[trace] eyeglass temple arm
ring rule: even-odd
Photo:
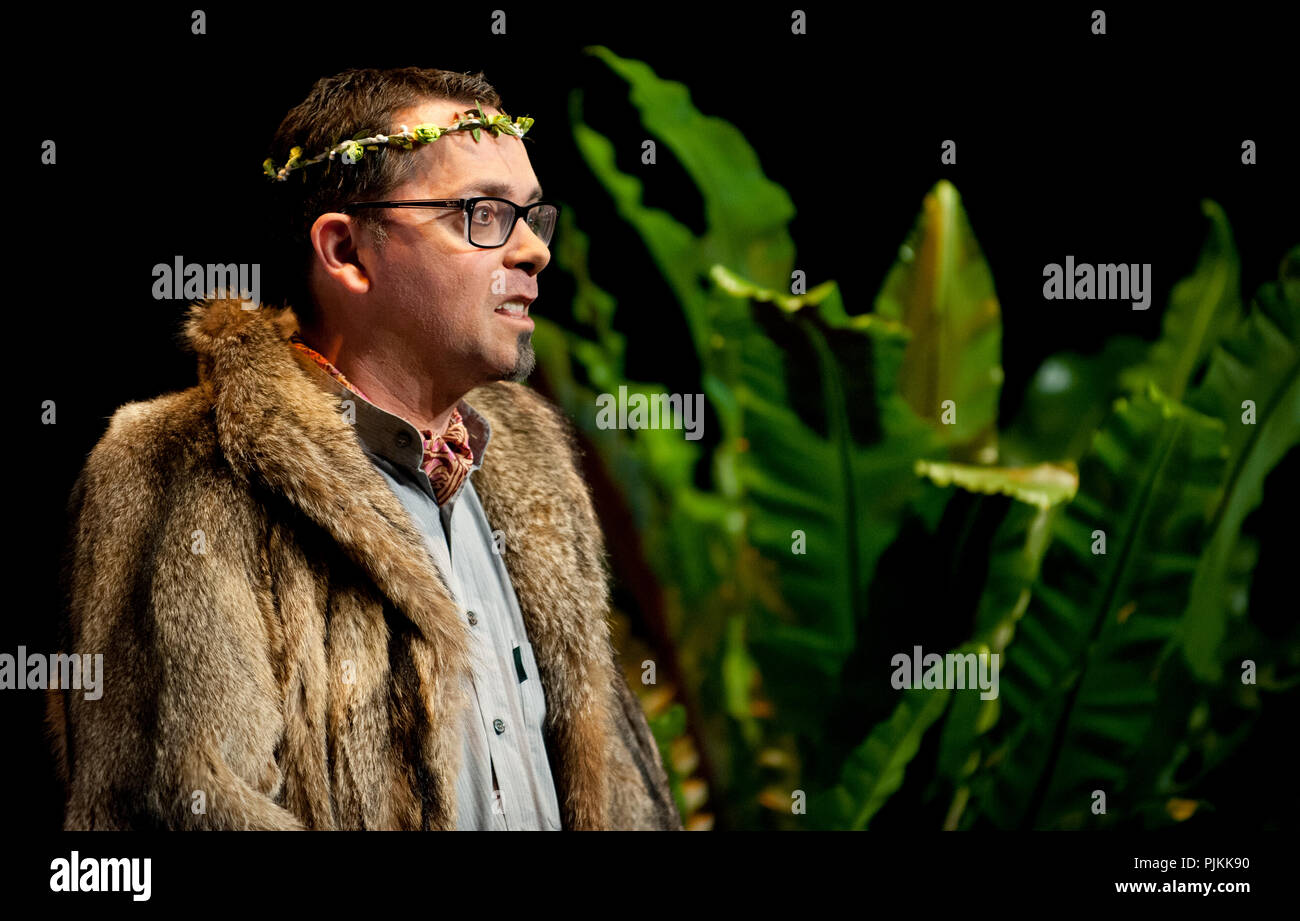
[[[391,207],[431,207],[438,208],[463,209],[465,200],[431,200],[429,201],[377,201],[348,203],[343,206],[343,210],[362,208]]]

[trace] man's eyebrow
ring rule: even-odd
[[[495,181],[486,181],[475,183],[464,190],[463,197],[470,197],[471,192],[492,197],[510,198],[511,192],[510,186],[504,183]],[[533,189],[528,201],[539,200],[544,197],[542,189],[539,185]]]

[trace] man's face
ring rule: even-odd
[[[382,208],[389,241],[376,249],[365,233],[358,243],[359,257],[369,274],[380,313],[373,318],[429,356],[427,369],[450,387],[467,390],[493,380],[522,380],[533,370],[532,318],[512,316],[498,309],[506,301],[530,302],[538,293],[536,277],[550,260],[550,251],[523,221],[517,221],[504,247],[479,249],[465,238],[465,212],[449,209]],[[410,152],[420,165],[408,180],[385,196],[385,200],[453,199],[492,195],[526,205],[541,199],[541,190],[521,139],[482,131],[478,142],[466,131],[447,134]],[[421,124],[451,125],[467,108],[462,104],[430,100],[395,114],[391,128]],[[499,114],[497,108],[483,107],[487,115]]]

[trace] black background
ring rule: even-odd
[[[31,63],[8,74],[14,111],[5,152],[12,183],[5,226],[18,242],[9,259],[8,359],[16,422],[6,462],[14,503],[7,556],[14,592],[0,626],[0,650],[54,650],[55,578],[66,497],[77,472],[117,406],[193,385],[196,367],[176,341],[183,304],[151,297],[155,262],[256,262],[263,159],[273,130],[317,78],[354,66],[428,66],[486,73],[510,114],[536,117],[528,152],[548,195],[573,208],[590,237],[594,280],[619,298],[618,327],[629,336],[629,377],[660,382],[670,392],[694,391],[695,369],[667,287],[580,159],[568,131],[568,93],[583,86],[589,121],[617,144],[620,168],[646,179],[646,202],[701,230],[700,196],[664,145],[653,169],[638,165],[642,130],[621,81],[580,50],[600,43],[688,86],[696,108],[736,124],[754,147],[768,177],[786,187],[799,213],[791,229],[809,286],[835,278],[851,313],[867,311],[928,190],[942,177],[955,183],[994,276],[1003,314],[1004,422],[1042,359],[1063,347],[1089,351],[1119,332],[1155,338],[1171,285],[1192,270],[1207,229],[1199,203],[1209,197],[1225,207],[1241,256],[1244,294],[1273,279],[1284,251],[1300,240],[1294,17],[1227,6],[1142,13],[1108,8],[1107,36],[1091,35],[1090,5],[1053,5],[1045,9],[913,5],[906,11],[805,4],[809,35],[790,35],[790,5],[607,4],[597,8],[542,4],[507,6],[507,35],[490,34],[492,4],[346,5],[207,7],[207,35],[191,35],[190,8],[81,11],[49,4],[10,24],[10,41],[32,52]],[[41,722],[41,693],[14,690],[0,696],[5,718],[6,829],[57,829],[62,814]],[[1125,302],[1043,301],[1042,268],[1071,254],[1080,262],[1153,263],[1152,309],[1134,312]],[[1294,522],[1299,465],[1295,450],[1269,480],[1266,505],[1249,522],[1256,534],[1284,535]],[[1256,579],[1255,596],[1280,598],[1296,551],[1293,539],[1266,542]],[[536,311],[563,321],[571,289],[558,271],[542,274]],[[956,139],[959,165],[940,166],[939,145]],[[40,142],[58,142],[57,166],[40,164]],[[1258,165],[1239,163],[1245,137],[1258,143]],[[45,399],[57,402],[57,425],[40,424]]]

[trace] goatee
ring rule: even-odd
[[[501,379],[517,383],[523,382],[533,371],[536,363],[535,354],[531,341],[532,331],[527,331],[519,334],[518,341],[518,351],[516,363],[510,372]]]

